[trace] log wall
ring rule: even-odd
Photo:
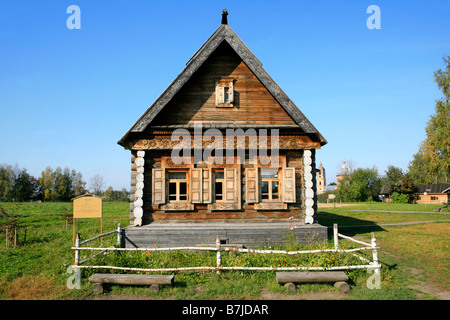
[[[194,223],[152,224],[138,228],[126,228],[124,231],[124,241],[126,247],[147,247],[152,248],[156,245],[158,247],[193,246],[200,245],[215,245],[218,236],[222,244],[241,244],[248,248],[267,246],[275,244],[285,244],[288,239],[305,244],[326,241],[328,231],[326,227],[317,224],[309,225],[300,225],[290,232],[291,223],[258,223],[227,223],[223,224],[209,223]]]
[[[167,210],[168,206],[164,204],[152,204],[152,169],[165,168],[178,168],[182,167],[193,168],[209,168],[208,164],[204,163],[193,165],[185,165],[175,166],[167,160],[170,156],[170,151],[158,151],[146,150],[145,156],[143,202],[143,225],[153,222],[236,222],[251,221],[256,222],[273,221],[285,221],[292,216],[295,221],[304,222],[305,216],[305,205],[304,201],[305,187],[303,177],[303,150],[291,151],[280,154],[282,160],[280,166],[291,168],[295,167],[295,202],[291,203],[278,202],[274,203],[269,202],[247,203],[246,198],[246,169],[256,167],[247,159],[244,164],[225,165],[212,165],[212,167],[222,168],[226,167],[238,169],[238,185],[235,191],[240,193],[239,206],[234,206],[235,210],[225,210],[215,209],[215,203],[189,203],[189,207],[194,210]],[[133,213],[136,187],[136,166],[134,162],[136,158],[136,151],[132,151],[131,162],[131,174],[130,219],[133,226],[134,217]],[[315,168],[315,162],[311,166]]]

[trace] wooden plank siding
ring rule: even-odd
[[[227,43],[222,43],[216,51],[207,60],[168,104],[155,118],[151,125],[157,126],[162,125],[191,124],[195,121],[204,121],[240,124],[253,124],[258,123],[264,125],[289,125],[296,126],[295,122],[275,99],[241,59]],[[235,79],[234,88],[234,99],[233,108],[217,108],[215,101],[215,80],[222,77],[230,77]]]

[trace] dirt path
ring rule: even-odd
[[[431,283],[414,279],[413,281],[417,282],[417,284],[407,286],[410,288],[422,292],[417,294],[417,298],[420,300],[424,298],[426,293],[427,294],[431,296],[440,300],[450,300],[450,291],[445,290],[437,287]],[[417,275],[421,275],[424,271],[420,269],[416,268],[414,268],[410,270],[411,275],[415,276]]]
[[[361,204],[357,204],[335,203],[337,204],[329,203],[319,203],[318,206],[318,208],[330,208],[337,207],[335,208],[342,207],[360,206],[361,206]]]
[[[266,287],[261,291],[260,299],[267,300],[337,300],[346,298],[350,295],[336,292],[316,292],[299,294],[286,295],[286,294],[270,292]]]
[[[296,294],[286,295],[286,294],[270,292],[265,286],[260,293],[259,299],[264,300],[337,300],[347,298],[350,296],[346,294],[334,292],[314,292],[310,293]],[[90,300],[160,300],[156,298],[144,296],[124,294],[113,294],[109,295],[105,295],[95,296]]]
[[[421,213],[428,214],[450,214],[450,212],[439,212],[421,211],[396,211],[378,210],[349,210],[349,212],[371,212],[390,213],[410,213],[417,214]]]

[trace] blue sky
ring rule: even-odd
[[[390,164],[406,169],[425,134],[426,122],[434,112],[435,100],[442,97],[434,82],[433,72],[443,67],[442,57],[450,54],[450,0],[418,1],[380,1],[376,0],[320,1],[142,1],[58,0],[39,1],[3,0],[0,9],[0,163],[17,164],[37,177],[47,167],[68,167],[83,173],[84,180],[88,182],[96,174],[102,175],[107,185],[118,189],[129,186],[130,172],[130,153],[116,143],[180,72],[191,57],[220,25],[222,9],[227,7],[229,24],[263,64],[265,69],[329,142],[316,155],[327,170],[327,182],[333,182],[343,160],[351,161],[355,167],[377,167],[382,174]],[[68,30],[66,22],[70,15],[66,12],[68,5],[78,5],[81,10],[81,30]],[[366,12],[368,5],[377,5],[381,10],[381,29],[367,29],[366,22],[370,15]]]

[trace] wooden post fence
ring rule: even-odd
[[[370,244],[338,233],[338,228],[336,223],[333,227],[334,233],[334,249],[327,249],[303,250],[299,251],[271,250],[246,249],[242,248],[233,248],[232,250],[236,252],[249,253],[298,255],[299,254],[308,254],[322,252],[350,253],[368,264],[362,265],[341,266],[329,267],[315,267],[311,266],[307,267],[232,267],[222,266],[221,261],[221,251],[230,251],[231,249],[226,246],[222,246],[218,235],[216,238],[216,246],[194,247],[142,248],[125,248],[121,247],[122,237],[122,230],[119,224],[117,229],[81,242],[79,232],[77,235],[75,246],[71,248],[75,251],[75,266],[78,268],[105,269],[130,271],[153,272],[159,272],[161,271],[172,272],[199,270],[215,270],[218,274],[220,270],[239,270],[258,271],[281,270],[287,271],[302,270],[306,271],[327,270],[375,269],[376,274],[380,272],[381,265],[379,264],[375,234],[373,232]],[[85,250],[96,251],[102,253],[112,251],[130,251],[128,252],[144,251],[148,252],[155,251],[178,251],[183,250],[206,251],[216,251],[216,267],[191,267],[157,268],[153,269],[107,266],[80,266],[86,261],[96,256],[80,261],[80,252]],[[118,232],[117,239],[118,247],[81,247],[85,244],[99,238]],[[339,249],[338,242],[338,237],[350,240],[364,245],[364,247],[349,249]],[[371,250],[373,262],[361,256],[355,254],[352,252]]]
[[[338,250],[338,225],[336,224],[333,225],[334,242],[334,249],[337,250]]]
[[[217,249],[216,258],[216,262],[217,268],[220,268],[221,266],[221,243],[219,238],[217,235],[216,242],[216,251]],[[217,272],[218,275],[220,273],[218,269]]]
[[[372,232],[371,244],[373,249],[372,252],[372,257],[373,263],[374,265],[378,265],[378,254],[376,249],[377,247],[375,234],[376,233]],[[380,273],[380,268],[378,267],[375,268],[375,273],[378,274]]]
[[[122,235],[121,226],[119,222],[117,230],[117,243],[120,248],[122,241]]]
[[[80,259],[80,251],[77,249],[75,249],[75,260],[74,264],[77,266],[79,265]],[[80,235],[78,232],[76,237],[75,244],[75,248],[79,248],[80,246]]]

